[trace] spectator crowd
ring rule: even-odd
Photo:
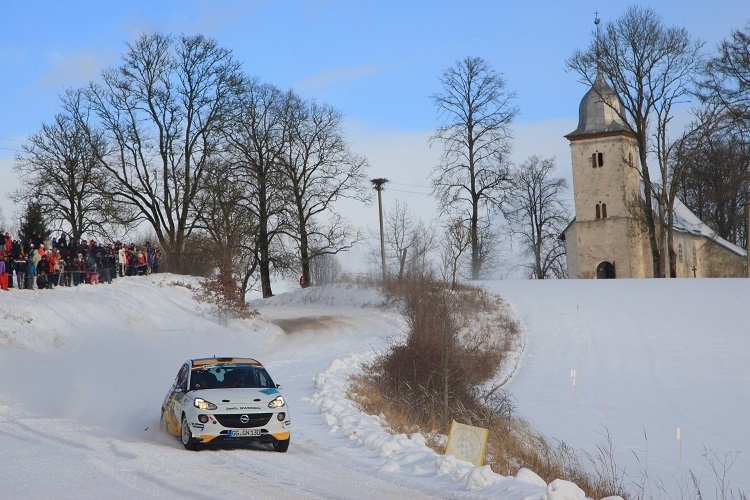
[[[36,234],[24,242],[12,238],[9,233],[0,231],[0,289],[7,290],[14,287],[20,289],[46,289],[58,286],[77,286],[81,284],[97,284],[101,282],[111,283],[117,277],[143,275],[158,272],[161,257],[159,249],[148,242],[141,246],[133,244],[125,245],[118,241],[112,244],[100,245],[94,240],[83,240],[71,239],[63,232],[60,237],[45,241]]]

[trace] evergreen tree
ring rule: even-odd
[[[21,219],[21,223],[19,231],[19,239],[25,244],[31,240],[38,241],[44,241],[50,236],[51,231],[45,222],[41,204],[34,202],[29,202]]]

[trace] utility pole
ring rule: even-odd
[[[384,232],[383,212],[382,203],[382,194],[383,185],[389,180],[384,178],[377,178],[370,181],[374,186],[374,189],[378,192],[379,214],[380,234],[381,252],[382,274],[383,283],[386,281],[386,270],[385,255]]]

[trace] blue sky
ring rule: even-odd
[[[387,177],[394,182],[389,187],[394,196],[415,200],[424,199],[429,174],[440,150],[426,141],[439,122],[429,96],[440,90],[437,77],[457,59],[467,56],[481,56],[506,77],[509,89],[516,92],[520,113],[514,125],[516,140],[514,156],[519,162],[530,155],[556,156],[561,175],[569,175],[570,161],[565,135],[576,127],[578,102],[587,89],[564,69],[564,61],[575,49],[585,47],[590,41],[595,10],[605,22],[619,16],[629,4],[624,2],[538,0],[521,2],[485,1],[301,1],[133,0],[126,2],[87,1],[45,2],[4,0],[0,25],[0,59],[4,77],[0,79],[0,205],[8,222],[17,209],[4,195],[20,184],[10,166],[24,139],[60,111],[59,96],[66,88],[81,86],[98,76],[103,68],[117,65],[127,43],[143,32],[205,34],[231,50],[247,72],[283,89],[292,88],[304,96],[336,106],[347,117],[347,133],[354,150],[370,158],[372,177]],[[640,3],[655,8],[669,25],[683,26],[711,47],[750,20],[750,2],[743,0],[697,1],[658,0]]]

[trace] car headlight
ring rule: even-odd
[[[283,396],[277,396],[275,399],[270,402],[269,401],[268,407],[271,408],[280,408],[284,406],[285,402]]]
[[[203,410],[216,410],[217,406],[214,404],[201,398],[196,398],[193,403],[195,407],[200,409]]]

